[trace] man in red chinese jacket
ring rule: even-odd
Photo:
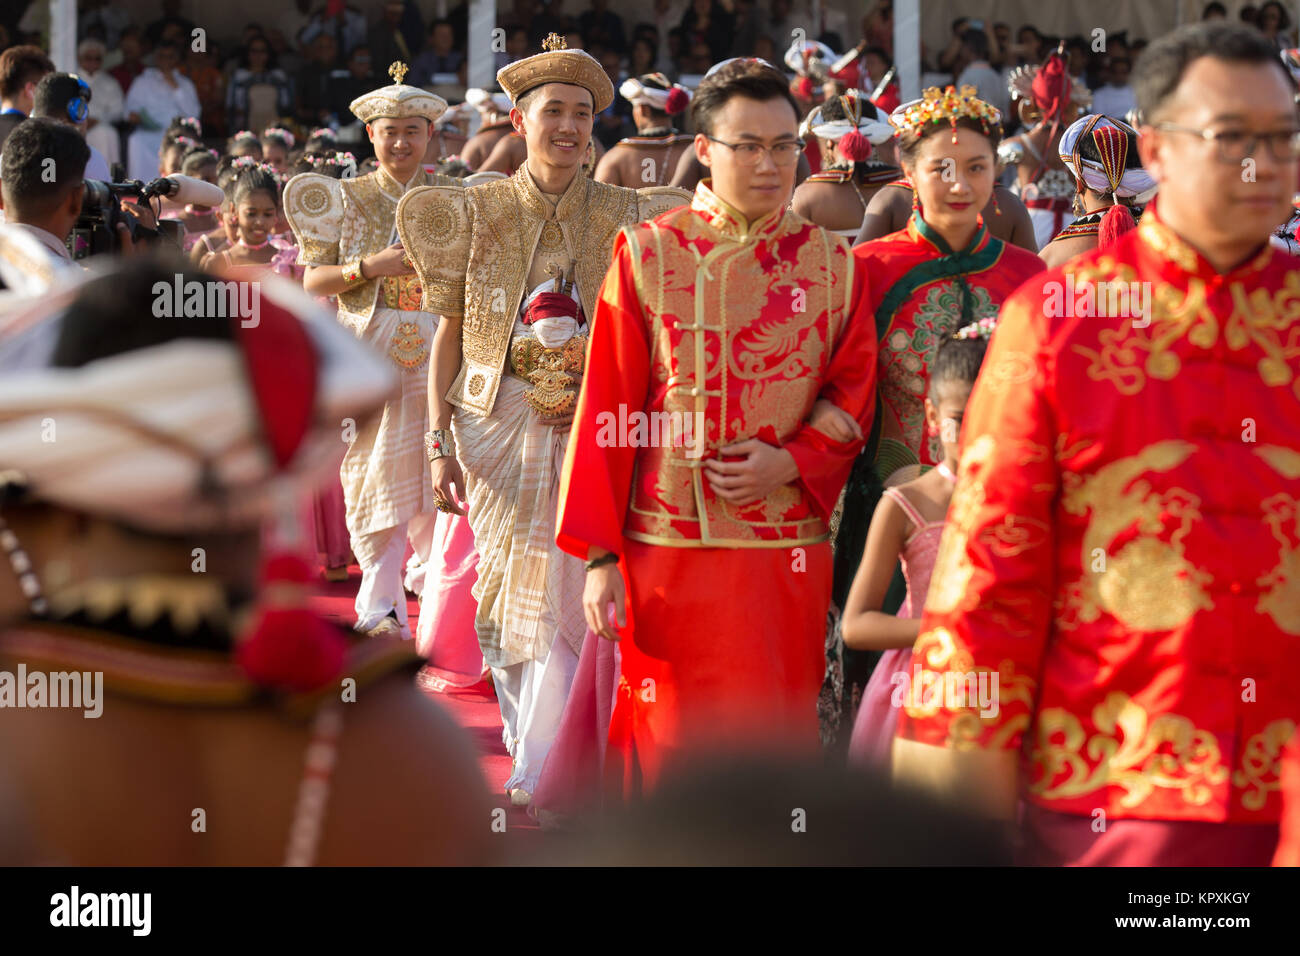
[[[1144,165],[1159,183],[1159,196],[1138,227],[1115,244],[1038,275],[1007,300],[967,411],[959,479],[933,575],[894,751],[895,777],[980,798],[1009,818],[1020,798],[1024,862],[1125,865],[1267,865],[1278,839],[1280,756],[1300,717],[1300,687],[1293,678],[1300,642],[1300,260],[1269,246],[1269,233],[1286,218],[1296,174],[1296,118],[1290,82],[1270,45],[1248,28],[1206,22],[1170,33],[1145,51],[1134,82],[1145,123],[1139,144]]]
[[[608,765],[627,793],[654,786],[671,767],[706,752],[751,750],[817,752],[816,700],[823,671],[823,637],[832,573],[827,521],[873,415],[875,335],[862,283],[846,242],[787,210],[800,148],[797,112],[782,74],[753,60],[730,63],[702,83],[693,102],[697,154],[713,175],[698,186],[692,203],[620,233],[594,316],[587,366],[563,473],[556,538],[563,549],[589,560],[584,606],[592,631],[620,641],[622,676],[612,719]],[[607,617],[610,603],[616,607],[617,630]]]

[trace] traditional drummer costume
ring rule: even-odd
[[[672,123],[640,129],[636,136],[623,138],[601,158],[594,176],[598,181],[635,188],[666,185],[671,179],[679,159],[693,147],[694,135],[679,131]],[[671,119],[685,111],[691,101],[691,93],[686,87],[672,83],[662,72],[628,78],[619,88],[619,93],[634,106],[640,105],[664,114]]]

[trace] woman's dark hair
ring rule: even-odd
[[[913,167],[918,159],[922,143],[936,135],[953,135],[953,125],[945,119],[927,124],[922,130],[900,130],[897,136],[899,161]],[[981,120],[973,117],[961,117],[956,124],[956,128],[972,130],[987,139],[994,156],[1001,140],[1001,128],[995,125],[989,125],[987,129]]]
[[[957,338],[950,336],[941,343],[929,370],[929,396],[932,402],[936,400],[940,386],[946,382],[973,385],[978,377],[989,343],[988,339],[978,336],[967,338]]]
[[[1226,6],[1216,0],[1205,5],[1202,13],[1201,20],[1206,20],[1213,14],[1217,14],[1222,17],[1226,18],[1227,14]]]
[[[800,113],[785,76],[773,68],[757,61],[745,59],[730,63],[702,81],[691,103],[691,113],[695,131],[707,136],[713,134],[716,114],[734,97],[743,97],[763,102],[783,100],[790,105],[797,124]]]
[[[1182,26],[1150,43],[1137,59],[1131,81],[1137,103],[1145,122],[1154,123],[1162,120],[1161,111],[1178,87],[1185,72],[1194,61],[1208,55],[1227,62],[1243,64],[1271,63],[1280,71],[1291,87],[1295,85],[1275,46],[1253,27],[1221,21],[1210,21]]]
[[[1256,23],[1257,27],[1262,31],[1265,11],[1271,8],[1276,9],[1279,17],[1278,30],[1281,31],[1285,30],[1290,26],[1288,13],[1283,5],[1275,0],[1269,0],[1260,6]]]
[[[232,206],[236,206],[247,197],[259,192],[266,192],[278,208],[280,204],[280,189],[278,180],[270,169],[264,166],[259,165],[242,169],[235,178],[227,194]]]
[[[253,46],[258,43],[265,49],[266,57],[266,63],[264,69],[269,71],[277,67],[276,55],[270,44],[269,40],[264,33],[258,32],[248,42],[240,54],[240,66],[246,69],[251,69],[251,65],[249,55]]]

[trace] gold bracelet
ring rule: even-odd
[[[354,286],[369,280],[362,274],[362,260],[359,259],[352,262],[344,264],[342,268],[342,276],[344,280],[350,286]]]
[[[448,457],[455,458],[455,447],[452,433],[445,429],[435,429],[425,433],[425,448],[428,459],[431,463],[439,458]]]

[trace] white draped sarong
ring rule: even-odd
[[[479,554],[478,579],[472,591],[478,602],[476,628],[486,664],[499,668],[544,657],[557,636],[567,643],[576,657],[586,631],[581,602],[585,581],[584,562],[559,550],[554,540],[560,476],[570,429],[540,424],[523,397],[529,384],[515,375],[504,375],[492,414],[483,417],[457,407],[452,420],[457,456],[465,472],[470,522]]]

